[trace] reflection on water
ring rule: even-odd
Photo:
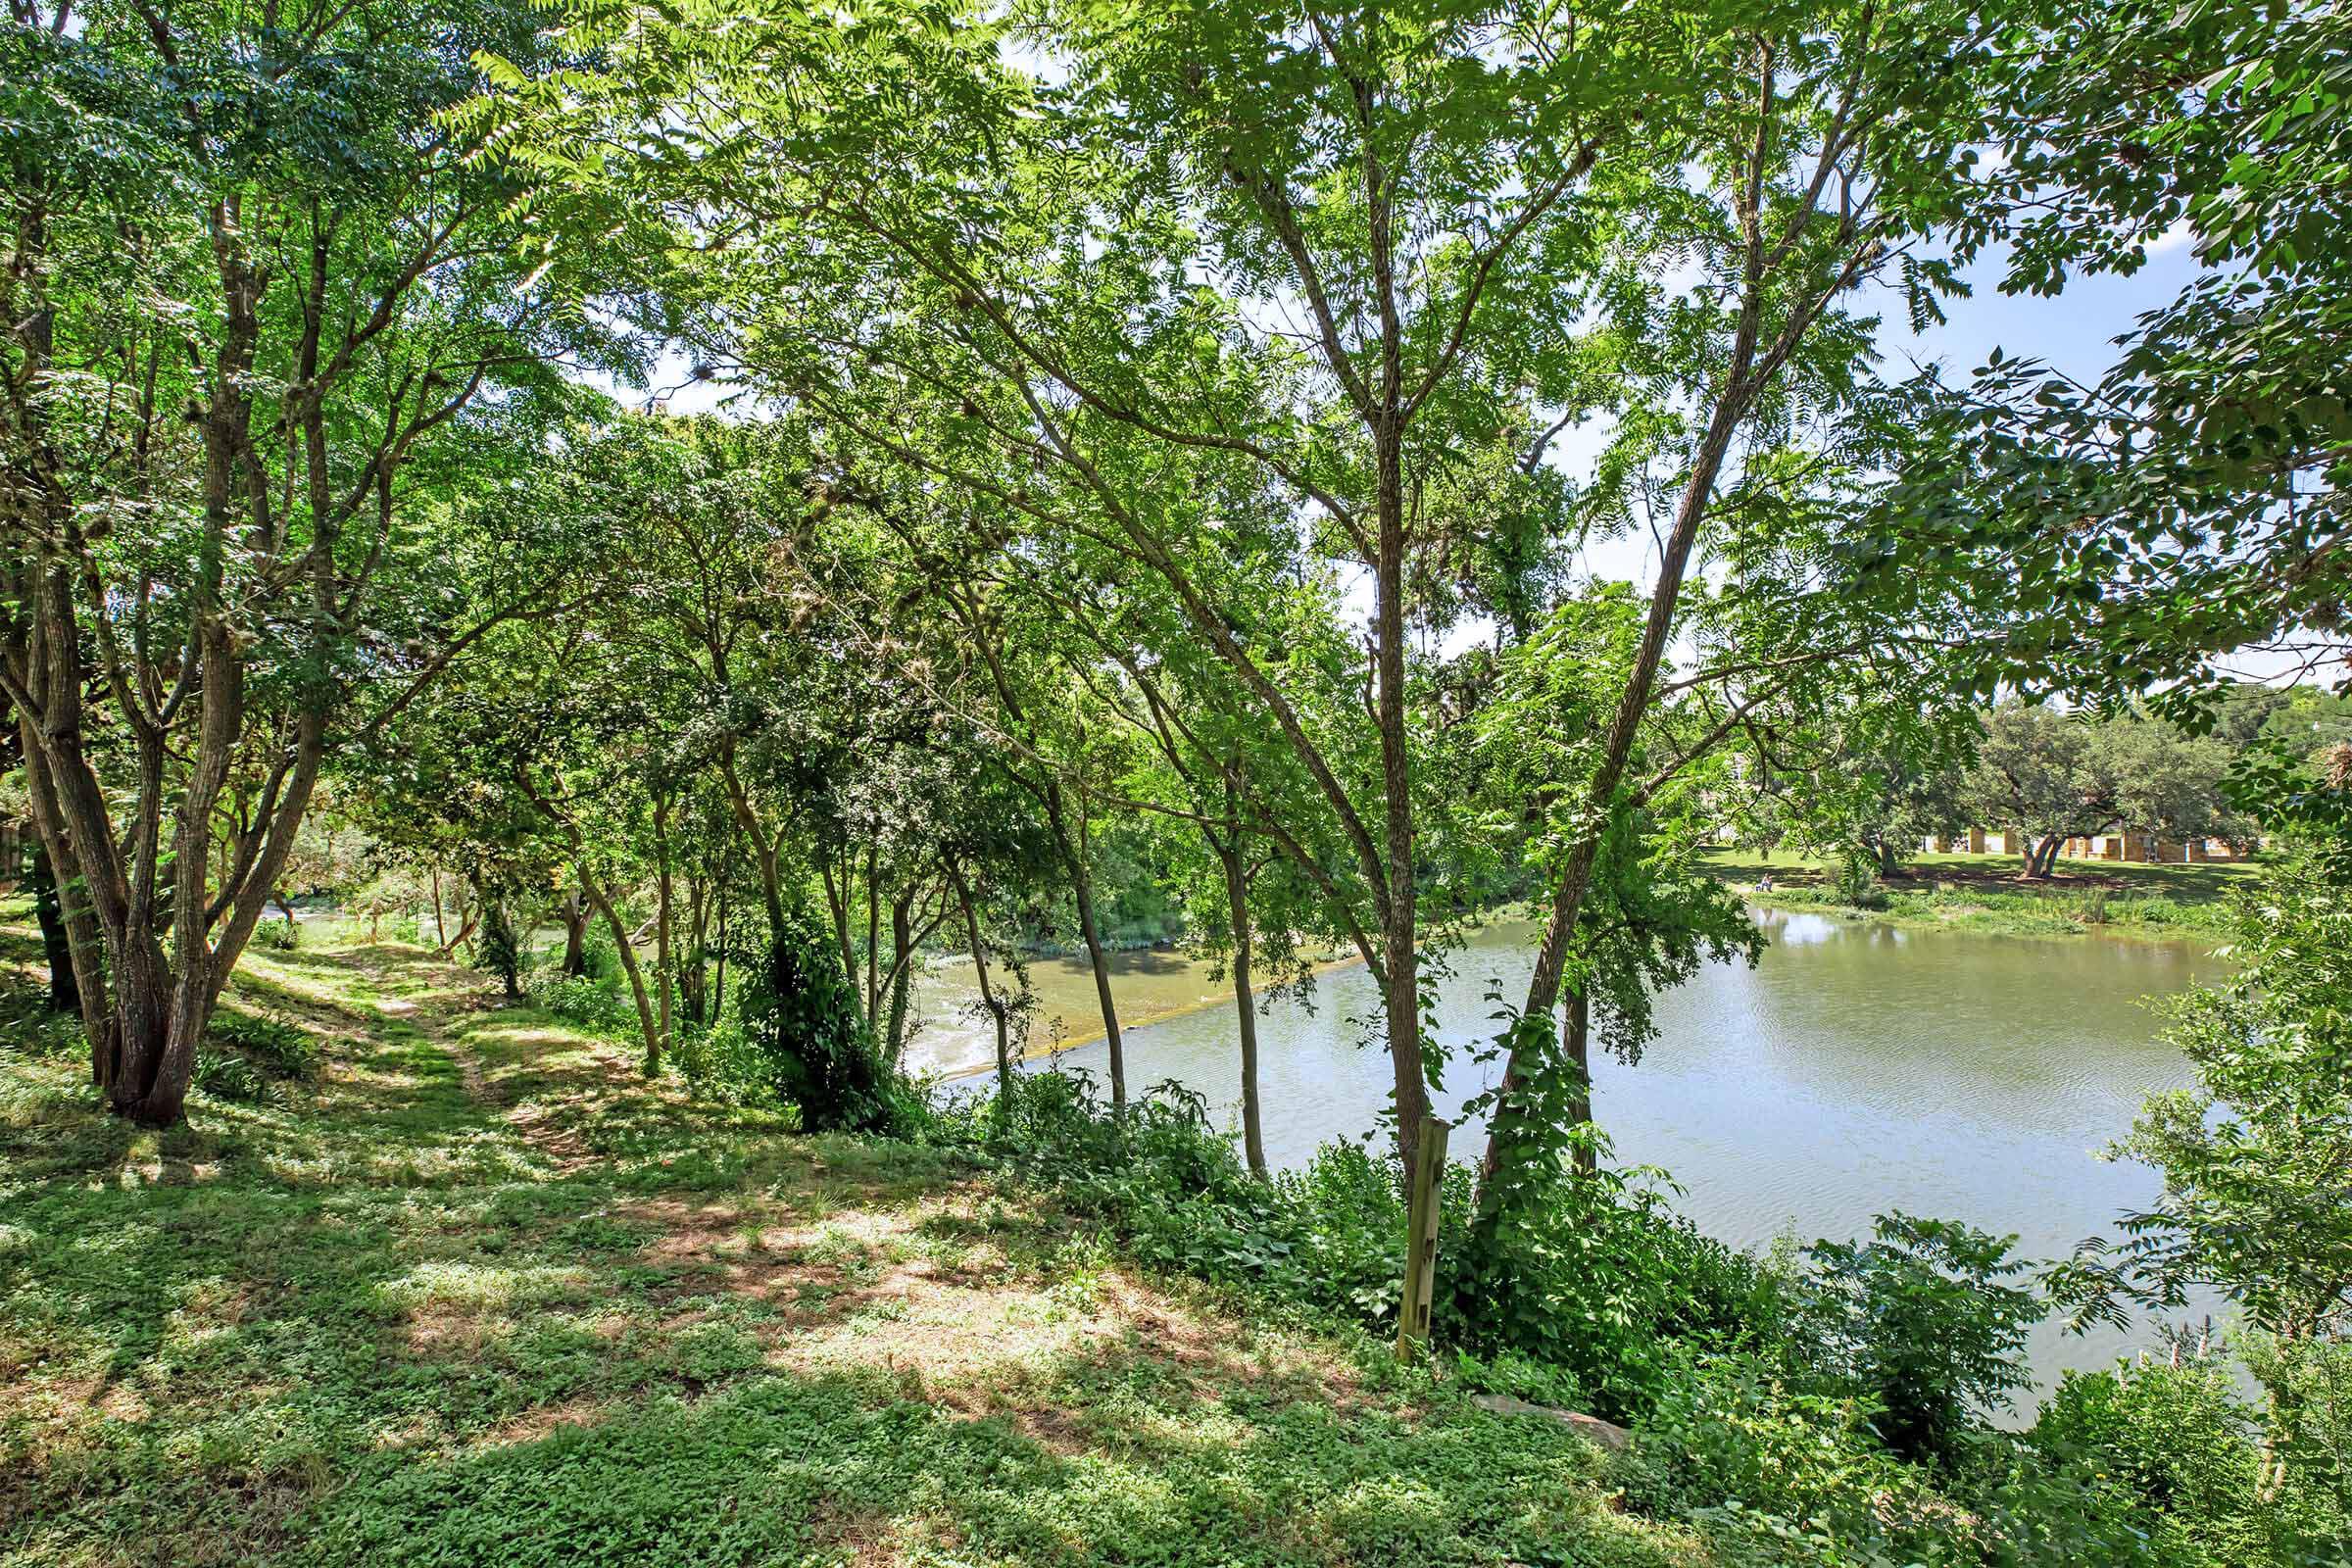
[[[1795,912],[1761,911],[1771,943],[1757,967],[1717,963],[1656,1002],[1660,1037],[1638,1065],[1596,1060],[1594,1103],[1620,1163],[1664,1167],[1687,1192],[1680,1204],[1704,1230],[1740,1246],[1862,1234],[1886,1209],[1953,1218],[2018,1237],[2024,1256],[2054,1257],[2158,1193],[2152,1172],[2093,1158],[2093,1152],[2126,1130],[2146,1094],[2187,1081],[2185,1061],[2158,1043],[2150,1002],[2221,967],[2190,945],[2015,939],[1896,928]],[[1378,992],[1360,967],[1324,975],[1311,1004],[1277,1004],[1260,1024],[1268,1157],[1298,1165],[1322,1142],[1374,1129],[1388,1098],[1388,1065],[1374,1036]],[[1120,999],[1225,999],[1221,1004],[1128,1031],[1131,1085],[1180,1079],[1230,1117],[1239,1086],[1229,994],[1200,967],[1161,955],[1158,971],[1117,981]],[[1446,958],[1436,1028],[1447,1060],[1438,1106],[1450,1116],[1498,1070],[1470,1054],[1494,1029],[1495,995],[1516,1004],[1533,964],[1533,928],[1509,922],[1488,926]],[[2112,1333],[2068,1341],[2046,1328],[2034,1348],[2037,1369],[2105,1365],[2128,1342]],[[1065,1052],[1062,1061],[1102,1072],[1100,1044]],[[1484,1129],[1462,1126],[1453,1137],[1457,1157],[1473,1156]]]

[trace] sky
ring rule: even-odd
[[[1881,312],[1882,376],[1904,380],[1917,369],[1939,365],[1948,383],[1964,382],[1999,349],[2007,356],[2036,358],[2076,379],[2097,380],[2116,357],[2116,343],[2144,314],[2166,305],[2196,275],[2196,265],[2183,231],[2176,231],[2151,245],[2147,265],[2132,276],[2076,276],[2060,296],[2005,295],[1998,288],[2002,263],[1996,254],[1983,259],[1965,273],[1975,294],[1946,302],[1947,321],[1912,333],[1901,299],[1891,290],[1861,305]],[[1598,576],[1645,584],[1654,577],[1656,545],[1645,531],[1594,545],[1587,552],[1586,566]],[[730,390],[723,382],[691,380],[685,360],[672,358],[658,370],[655,389],[676,414],[710,412]],[[1565,431],[1550,453],[1553,465],[1573,474],[1588,465],[1607,440],[1605,428]],[[2244,649],[2221,662],[2241,678],[2268,680],[2287,677],[2294,661],[2285,656]],[[1463,626],[1446,640],[1466,646],[1488,635],[1481,627]],[[1369,612],[1368,584],[1361,609]]]

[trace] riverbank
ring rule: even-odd
[[[1596,1448],[1557,1422],[1481,1409],[1462,1387],[1396,1368],[1372,1339],[1289,1326],[1243,1296],[1138,1267],[1048,1199],[1004,1187],[974,1155],[934,1147],[791,1135],[776,1116],[699,1103],[634,1076],[629,1050],[490,998],[481,977],[401,947],[318,948],[250,958],[234,1000],[294,1019],[319,1046],[319,1071],[253,1104],[196,1096],[191,1128],[158,1138],[97,1112],[72,1051],[9,1045],[0,1068],[0,1565],[224,1564],[944,1564],[1575,1561],[1650,1568],[1718,1562],[1691,1526],[1624,1517]]]
[[[2110,1543],[2141,1503],[2046,1469],[2000,1493],[1996,1529],[1982,1500],[1887,1454],[1850,1408],[1781,1401],[1743,1362],[1721,1375],[1649,1352],[1630,1448],[1611,1455],[1543,1408],[1603,1388],[1516,1355],[1400,1370],[1380,1334],[1349,1326],[1395,1278],[1396,1196],[1383,1181],[1266,1185],[1242,1176],[1208,1131],[1160,1134],[1095,1170],[1049,1115],[1010,1141],[1064,1178],[1023,1180],[974,1123],[942,1123],[923,1144],[795,1135],[788,1115],[694,1101],[676,1080],[642,1081],[632,1046],[496,1000],[485,978],[411,948],[327,942],[247,957],[229,1000],[303,1035],[314,1066],[254,1096],[198,1090],[190,1128],[160,1136],[123,1127],[95,1107],[70,1029],[0,1034],[0,1568],[88,1568],[161,1560],[189,1564],[803,1565],[988,1568],[1119,1560],[1174,1566],[1578,1562],[1599,1568],[1756,1568],[1796,1531],[1840,1560],[2148,1562],[2081,1551],[2087,1512]],[[1608,1231],[1621,1250],[1646,1234],[1719,1262],[1728,1291],[1751,1268],[1664,1219]],[[1301,1309],[1283,1279],[1332,1292],[1339,1259],[1362,1275],[1342,1315]],[[0,929],[18,1004],[37,959],[29,931]],[[1225,1211],[1228,1200],[1289,1225],[1279,1246]],[[1213,1192],[1170,1182],[1223,1159]]]
[[[2231,934],[2230,896],[2250,885],[2259,868],[2255,863],[2151,864],[2062,859],[2050,879],[2019,882],[2017,857],[1922,855],[1907,861],[1896,876],[1881,880],[1871,905],[1859,907],[1837,896],[1835,867],[1825,861],[1786,856],[1762,857],[1751,851],[1712,850],[1701,858],[1710,874],[1739,887],[1751,902],[1765,907],[1995,935],[2037,937],[2100,936],[2216,942]],[[1768,875],[1774,885],[1768,892],[1758,886]]]

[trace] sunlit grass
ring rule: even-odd
[[[528,1009],[489,1005],[478,980],[407,948],[307,944],[251,959],[229,1003],[293,1017],[320,1043],[320,1070],[272,1105],[192,1102],[192,1127],[159,1137],[105,1116],[70,1050],[8,1051],[0,1066],[0,1568],[79,1568],[168,1560],[177,1563],[1044,1563],[1122,1556],[1174,1564],[1565,1560],[1623,1567],[1709,1561],[1688,1533],[1612,1516],[1590,1448],[1549,1422],[1500,1421],[1455,1403],[1368,1346],[1325,1343],[1250,1318],[1205,1288],[1141,1279],[1059,1213],[1000,1193],[959,1151],[791,1133],[788,1116],[693,1101],[676,1081],[642,1082],[630,1050]]]

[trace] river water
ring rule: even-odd
[[[2195,945],[2100,939],[2011,939],[1763,910],[1769,944],[1759,965],[1714,964],[1656,1002],[1660,1035],[1637,1066],[1594,1053],[1594,1116],[1615,1144],[1614,1163],[1663,1167],[1684,1190],[1677,1205],[1707,1232],[1740,1247],[1862,1235],[1881,1211],[1952,1218],[2017,1238],[2022,1256],[2056,1257],[2158,1194],[2153,1172],[2094,1154],[2128,1127],[2146,1094],[2187,1082],[2185,1060],[2155,1039],[2160,1022],[2149,1003],[2223,968]],[[1372,1032],[1379,998],[1359,965],[1323,974],[1310,1004],[1277,1002],[1260,1021],[1261,1071],[1268,1157],[1280,1165],[1301,1164],[1323,1141],[1373,1130],[1389,1093],[1389,1064]],[[1130,1086],[1174,1078],[1205,1096],[1224,1123],[1236,1122],[1238,1069],[1230,998],[1202,968],[1163,956],[1138,956],[1115,984],[1124,1009],[1194,1004],[1199,1009],[1126,1030]],[[1438,1039],[1456,1053],[1437,1102],[1449,1117],[1497,1071],[1468,1058],[1494,1029],[1492,992],[1517,1002],[1533,965],[1533,927],[1504,921],[1480,930],[1450,956],[1439,993]],[[965,983],[951,971],[932,979],[926,1047],[935,1067],[987,1059],[988,1046],[952,1005]],[[2068,1337],[2045,1325],[2031,1348],[2035,1372],[2047,1382],[2063,1367],[2099,1367],[2152,1337],[2145,1331]],[[1037,978],[1047,1013],[1083,1021],[1071,982],[1083,964],[1045,964]],[[1099,1042],[1061,1052],[1059,1061],[1102,1074],[1105,1054]],[[1456,1158],[1473,1155],[1484,1129],[1463,1125],[1453,1134]]]

